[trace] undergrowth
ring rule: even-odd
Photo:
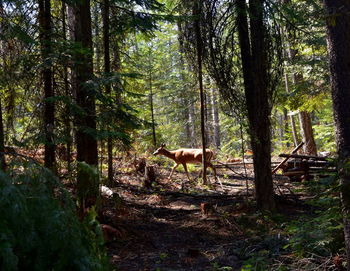
[[[99,225],[96,219],[96,213],[92,210],[82,223],[76,216],[75,205],[71,198],[54,175],[48,170],[34,164],[30,164],[10,176],[0,171],[0,207],[1,211],[0,220],[0,270],[109,270],[108,261],[103,244],[103,239]]]
[[[248,215],[244,214],[238,218],[237,222],[245,228],[247,236],[240,246],[238,253],[243,262],[241,270],[330,270],[335,268],[332,259],[337,255],[345,255],[345,250],[341,210],[338,181],[336,176],[332,176],[324,179],[316,179],[304,185],[304,192],[315,195],[312,199],[305,202],[308,210],[302,215],[290,220],[290,216],[258,213]],[[344,266],[345,262],[340,263]]]

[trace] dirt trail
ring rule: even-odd
[[[204,191],[202,186],[189,187],[190,183],[186,183],[187,192],[181,191],[181,180],[186,179],[185,175],[177,172],[177,178],[170,182],[164,178],[158,179],[158,185],[152,190],[142,188],[140,179],[129,176],[120,178],[119,186],[112,189],[123,198],[126,213],[118,215],[115,223],[109,223],[121,232],[119,240],[108,242],[108,249],[113,263],[120,271],[127,270],[238,270],[241,263],[239,256],[239,244],[243,238],[242,231],[235,221],[235,211],[239,205],[243,205],[243,194],[245,190],[245,180],[232,180],[228,174],[223,180],[224,192],[218,183],[214,185],[214,189]],[[167,176],[167,172],[161,172],[161,176]]]

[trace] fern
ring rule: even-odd
[[[30,165],[24,172],[12,178],[0,171],[0,207],[2,211],[0,217],[0,270],[104,270],[108,269],[107,257],[103,247],[103,239],[98,223],[93,215],[88,216],[86,221],[80,223],[75,214],[75,207],[69,195],[63,188],[54,175],[48,170],[35,165]]]

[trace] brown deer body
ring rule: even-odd
[[[201,164],[202,162],[202,149],[187,149],[185,148],[172,151],[169,151],[165,149],[165,144],[162,144],[161,147],[156,150],[153,154],[156,155],[163,155],[175,161],[175,164],[168,179],[171,179],[173,173],[176,168],[181,164],[182,164],[189,180],[190,180],[190,178],[187,169],[187,165],[188,163],[197,164]],[[214,154],[212,150],[208,149],[206,149],[206,155],[205,153],[206,162],[206,166],[211,168],[213,170],[215,178],[216,178],[216,172],[215,168],[212,164],[211,161],[213,158]]]

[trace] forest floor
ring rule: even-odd
[[[218,175],[222,183],[222,187],[210,174],[210,180],[213,184],[211,188],[197,184],[199,168],[191,173],[192,182],[188,181],[184,173],[176,172],[171,181],[166,178],[171,171],[161,166],[156,166],[157,183],[149,189],[143,187],[143,175],[135,171],[117,172],[115,185],[109,186],[123,200],[117,209],[114,201],[105,202],[102,212],[102,223],[113,227],[112,234],[106,237],[108,241],[107,246],[112,263],[119,270],[240,270],[248,250],[255,250],[247,242],[249,234],[248,223],[265,225],[266,221],[261,221],[255,216],[256,212],[252,204],[247,204],[246,190],[246,183],[249,183],[249,198],[252,203],[252,166],[247,168],[248,178],[242,178],[245,171],[241,166],[233,171],[225,169],[218,170]],[[291,184],[282,179],[278,181],[279,185],[275,192],[282,194],[285,199],[289,197],[292,204],[288,203],[282,207],[284,213],[293,216],[303,209],[292,203],[294,198],[298,196],[291,192]],[[245,218],[250,215],[250,220]]]

